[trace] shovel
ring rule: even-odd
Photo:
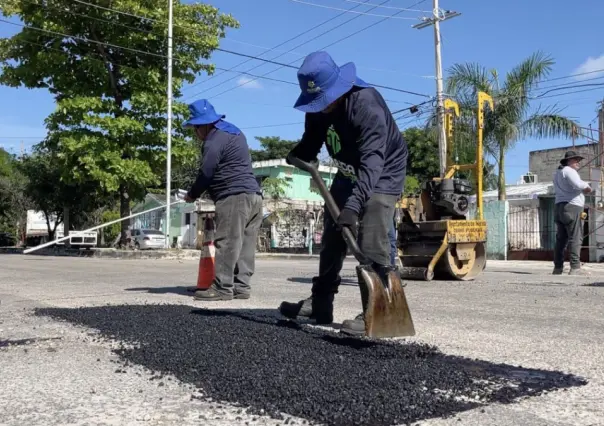
[[[400,276],[395,270],[390,270],[382,279],[372,266],[373,262],[362,253],[351,230],[347,227],[343,227],[342,231],[344,239],[359,264],[356,268],[362,300],[365,324],[365,336],[372,338],[386,338],[411,336],[415,335],[415,329],[404,291]],[[320,175],[317,167],[289,154],[288,159],[291,164],[310,174],[326,204],[328,210],[334,220],[339,216],[340,210]]]

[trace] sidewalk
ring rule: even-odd
[[[201,251],[192,249],[151,250],[120,250],[108,248],[94,248],[90,250],[67,249],[63,248],[59,249],[50,247],[34,251],[29,255],[42,256],[80,257],[101,258],[130,259],[198,259]],[[279,253],[269,253],[257,252],[255,258],[284,259],[311,260],[318,260],[318,255]],[[24,249],[11,247],[0,247],[0,255],[5,254],[23,254]]]
[[[59,249],[50,247],[36,251],[30,255],[39,256],[82,257],[99,258],[128,259],[172,259],[176,260],[199,259],[200,251],[191,249],[151,250],[121,250],[106,248],[97,248],[89,250]],[[548,270],[553,268],[552,262],[544,261],[519,261],[487,260],[487,270],[499,269],[504,270],[531,269]],[[256,252],[256,259],[295,260],[313,260],[318,261],[319,255],[297,254],[290,253]],[[0,254],[23,254],[23,248],[0,247]],[[604,263],[586,263],[582,266],[591,271],[604,271]],[[354,256],[348,256],[347,259],[354,260]]]

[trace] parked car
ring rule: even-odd
[[[165,247],[165,234],[159,230],[149,229],[131,229],[129,234],[130,243],[133,244],[135,249],[161,249]]]

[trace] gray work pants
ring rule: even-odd
[[[580,268],[580,253],[583,237],[583,222],[581,215],[583,211],[582,207],[565,203],[558,203],[555,207],[555,220],[557,227],[557,232],[554,256],[554,264],[556,269],[562,269],[564,262],[564,251],[568,244],[569,250],[570,265],[572,269]]]
[[[248,193],[236,194],[215,202],[216,228],[214,243],[216,249],[215,256],[215,278],[213,284],[216,291],[225,294],[248,294],[250,290],[250,281],[255,269],[255,256],[257,237],[262,220],[262,197],[258,194]]]
[[[398,196],[374,193],[367,202],[359,218],[362,222],[359,229],[357,241],[362,252],[375,263],[382,266],[388,266],[392,263],[390,257],[391,251],[389,232],[393,223],[395,205],[398,200]],[[313,278],[313,286],[312,291],[314,295],[337,293],[341,280],[340,274],[347,251],[347,245],[340,230],[338,230],[334,220],[325,207],[324,220],[324,228],[322,236],[322,246],[320,254],[319,275]],[[339,208],[343,207],[347,197],[342,193],[332,188],[332,194]]]

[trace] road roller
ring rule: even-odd
[[[444,175],[423,183],[419,197],[413,201],[407,200],[401,204],[402,210],[401,220],[397,225],[398,234],[397,241],[398,254],[402,265],[401,276],[405,279],[429,281],[433,279],[474,280],[486,267],[487,224],[483,217],[483,147],[484,107],[486,102],[493,110],[493,99],[484,92],[479,92],[477,114],[477,141],[476,158],[474,164],[455,164],[453,160],[453,115],[459,118],[459,105],[450,99],[445,99],[445,125],[447,137],[447,165]],[[468,218],[472,186],[469,180],[455,177],[456,172],[474,170],[476,194],[476,218]]]

